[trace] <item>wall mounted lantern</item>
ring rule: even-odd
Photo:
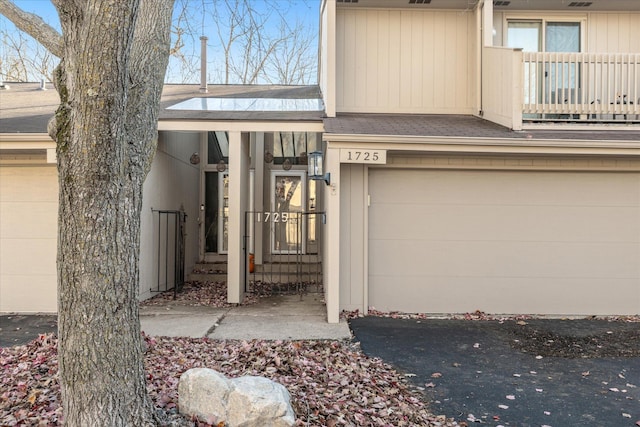
[[[309,179],[314,180],[323,180],[328,186],[330,183],[330,173],[323,174],[323,161],[322,152],[318,151],[315,151],[308,154],[308,175]]]

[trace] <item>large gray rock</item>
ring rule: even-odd
[[[211,424],[215,424],[228,418],[226,407],[228,396],[232,388],[230,381],[225,376],[214,370],[205,368],[194,368],[183,373],[180,378],[178,389],[179,398],[178,399],[180,412],[190,416],[197,416],[200,420]]]
[[[229,427],[288,427],[295,425],[295,415],[291,406],[289,393],[285,387],[266,378],[261,377],[247,376],[234,379],[229,379],[215,370],[204,368],[196,368],[187,371],[181,376],[178,389],[179,395],[179,409],[182,414],[189,416],[195,416],[202,421],[212,424],[223,422]]]
[[[287,389],[282,385],[263,377],[247,376],[236,378],[231,380],[233,387],[228,397],[227,406],[228,422],[229,426],[238,427],[266,426],[281,427],[293,426],[295,422],[295,415],[290,403],[290,395]]]

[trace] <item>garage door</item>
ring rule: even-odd
[[[56,268],[58,197],[57,169],[55,165],[26,167],[2,165],[0,169],[0,312],[55,312],[57,308],[57,273]]]
[[[479,310],[490,313],[585,314],[640,314],[640,175],[629,173],[601,173],[452,171],[372,169],[369,173],[369,305],[382,310],[435,313],[461,313]]]

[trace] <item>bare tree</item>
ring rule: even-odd
[[[264,0],[259,3],[254,0],[204,0],[199,4],[194,2],[190,4],[189,18],[179,21],[174,19],[173,40],[188,38],[193,41],[208,28],[214,28],[215,36],[210,39],[210,46],[214,51],[211,83],[234,84],[309,84],[314,82],[317,77],[317,48],[314,44],[317,34],[306,29],[302,24],[290,25],[289,13],[295,3],[301,0]],[[181,56],[181,62],[170,65],[169,76],[178,76],[181,81],[195,81],[199,67],[199,52],[194,51],[200,44],[191,42],[182,45],[174,52],[173,57]],[[196,28],[199,16],[202,21],[201,29]],[[283,59],[288,63],[278,65]]]
[[[293,3],[274,0],[266,0],[261,10],[255,8],[256,3],[249,0],[226,0],[213,3],[214,8],[211,13],[212,21],[217,28],[218,41],[223,49],[222,67],[223,65],[222,82],[226,84],[233,83],[251,84],[264,83],[272,83],[287,84],[294,81],[308,84],[311,73],[301,73],[302,67],[288,67],[289,74],[271,74],[268,64],[272,64],[294,52],[296,56],[302,54],[307,60],[311,56],[309,53],[314,35],[304,31],[304,27],[300,25],[290,28],[286,13]],[[315,68],[314,61],[307,62]],[[271,28],[278,28],[280,31],[272,31]]]
[[[8,0],[0,0],[0,13],[31,35],[61,60],[53,79],[62,102],[49,125],[49,132],[57,145],[59,186],[58,285],[59,375],[61,385],[65,423],[70,426],[134,426],[155,425],[158,421],[146,389],[138,312],[140,221],[143,182],[149,170],[156,147],[155,142],[160,96],[169,54],[170,29],[173,0],[52,0],[61,18],[62,35],[34,15],[22,11]]]
[[[281,39],[282,41],[278,47],[265,61],[263,74],[265,79],[268,83],[275,84],[302,85],[308,84],[317,78],[317,60],[316,58],[317,46],[313,43],[315,39],[313,35],[309,33],[302,23],[298,22],[295,27],[291,29],[283,24],[280,28]]]
[[[48,81],[52,81],[53,71],[57,62],[56,58],[39,44],[33,42],[30,37],[21,32],[9,32],[5,27],[0,32],[4,54],[0,56],[0,80],[17,82],[36,81],[44,78]]]
[[[214,54],[210,56],[211,74],[210,83],[236,84],[315,84],[317,77],[317,35],[314,28],[307,28],[297,20],[292,26],[289,13],[295,4],[301,3],[308,7],[305,0],[264,0],[259,3],[253,0],[176,0],[171,28],[172,37],[169,62],[165,81],[175,83],[197,83],[200,75],[200,64],[199,37],[209,29],[213,29],[215,34],[209,41]],[[8,81],[37,81],[44,77],[51,82],[55,59],[32,38],[5,28],[0,31],[0,44],[4,53],[0,56],[0,79]]]
[[[200,45],[196,42],[200,33],[196,25],[198,21],[197,8],[193,8],[193,0],[177,0],[174,9],[174,17],[171,28],[172,39],[170,53],[170,59],[167,70],[166,77],[175,76],[179,76],[179,81],[172,83],[196,83],[200,76],[200,59],[199,52],[194,51],[194,47]],[[189,45],[192,49],[186,49]]]

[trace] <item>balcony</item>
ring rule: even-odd
[[[630,53],[553,53],[524,52],[518,49],[495,47],[485,47],[483,65],[483,113],[486,118],[517,130],[534,125],[549,124],[629,124],[640,123],[640,54]]]

